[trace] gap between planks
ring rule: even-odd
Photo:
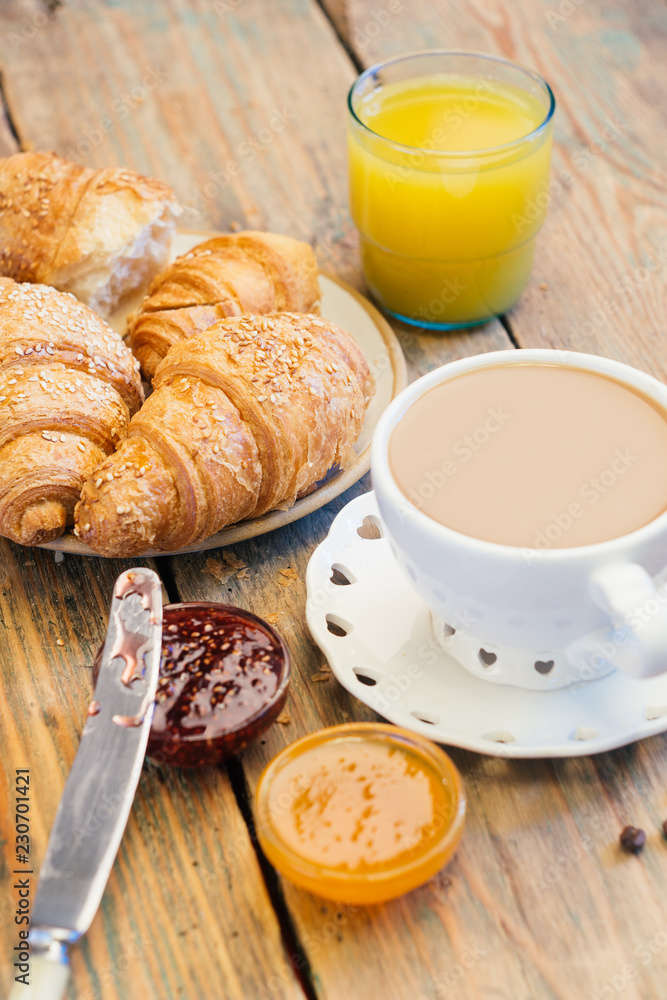
[[[305,949],[302,945],[287,905],[278,876],[259,846],[252,808],[252,796],[243,764],[240,757],[234,756],[221,765],[227,774],[237,807],[247,829],[249,838],[255,853],[262,878],[278,924],[289,964],[307,1000],[318,1000],[311,968]],[[164,557],[156,568],[170,604],[180,602],[181,597],[169,557]]]
[[[171,563],[168,558],[162,557],[155,568],[162,582],[163,587],[166,592],[169,604],[174,604],[180,602],[180,596]]]
[[[247,827],[250,840],[255,852],[265,886],[279,925],[283,942],[290,964],[307,1000],[318,1000],[310,963],[289,910],[277,873],[263,853],[258,841],[252,808],[252,795],[244,768],[240,758],[235,756],[228,760],[225,766],[238,808]]]
[[[358,56],[351,43],[345,36],[345,30],[346,26],[345,22],[347,17],[344,0],[340,5],[339,15],[338,19],[334,18],[327,4],[322,0],[314,0],[315,5],[319,8],[341,46],[358,73],[361,74],[366,68]]]
[[[14,117],[9,104],[5,87],[5,81],[4,74],[0,71],[0,114],[4,117],[8,131],[16,143],[19,150],[23,150],[24,146],[19,133],[17,124]]]
[[[502,314],[497,317],[505,331],[514,348],[521,349],[521,345],[518,340],[512,328],[509,318],[506,314]]]

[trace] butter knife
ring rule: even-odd
[[[99,905],[128,820],[143,763],[153,712],[159,670],[162,639],[162,595],[159,577],[151,569],[135,568],[124,572],[116,580],[100,670],[79,746],[59,804],[39,877],[30,923],[28,975],[15,980],[10,1000],[62,1000],[69,980],[68,948],[87,932]]]

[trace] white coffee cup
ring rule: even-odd
[[[456,532],[429,517],[407,499],[392,476],[388,456],[391,433],[413,402],[433,387],[463,373],[490,366],[532,362],[570,366],[609,376],[655,400],[667,412],[667,386],[649,375],[609,359],[574,352],[532,349],[495,352],[463,359],[430,372],[405,389],[384,412],[377,427],[372,446],[372,478],[383,522],[396,559],[434,615],[436,637],[468,670],[490,681],[530,688],[551,689],[599,677],[616,668],[639,679],[667,671],[667,581],[663,584],[657,574],[667,575],[667,512],[635,531],[606,542],[568,548],[527,549],[488,542]],[[667,462],[667,455],[656,455],[656,462]]]

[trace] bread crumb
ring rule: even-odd
[[[284,587],[290,586],[299,579],[298,575],[292,567],[288,567],[279,569],[278,583]]]
[[[223,571],[223,565],[220,560],[212,558],[207,558],[205,564],[205,570],[211,575],[218,578]]]
[[[539,285],[540,290],[544,291],[548,291],[548,286],[546,282],[541,282]]]
[[[325,674],[323,675],[312,675],[310,679],[314,682],[318,683],[319,682],[327,682],[331,679],[329,674]]]
[[[234,220],[229,223],[229,228],[232,232],[236,232],[241,231],[242,227],[240,223]]]
[[[239,559],[231,552],[225,551],[222,555],[222,559],[211,558],[207,558],[205,564],[205,570],[216,579],[223,584],[237,574],[239,579],[244,579],[248,576],[247,569],[247,565],[244,561]]]
[[[235,556],[233,552],[225,551],[223,554],[223,561],[229,566],[235,569],[239,570],[247,568],[247,564],[241,559]]]
[[[273,625],[277,624],[281,613],[278,612],[274,613],[268,614],[264,616],[265,619],[269,624]]]
[[[64,641],[61,639],[57,639],[56,642],[57,645],[61,647],[65,646],[64,645]]]
[[[332,672],[331,668],[327,662],[326,662],[322,664],[321,664],[319,668],[320,671],[324,673],[332,673]]]
[[[291,721],[291,717],[289,712],[286,708],[276,717],[276,722],[282,725],[288,725]]]

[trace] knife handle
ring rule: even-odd
[[[29,963],[28,986],[23,982],[14,982],[9,1000],[63,1000],[66,992],[70,973],[70,967],[66,947],[59,942],[54,941],[48,949],[35,950],[31,955]]]

